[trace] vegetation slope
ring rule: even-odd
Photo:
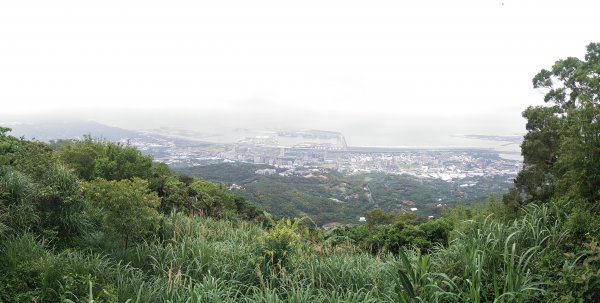
[[[348,175],[328,170],[311,173],[306,177],[297,175],[283,177],[276,174],[267,176],[258,175],[254,172],[267,166],[244,163],[223,163],[204,166],[180,166],[173,168],[176,172],[199,177],[216,182],[239,185],[242,189],[236,189],[235,193],[261,206],[279,216],[298,217],[308,216],[319,225],[334,222],[345,223],[357,223],[359,217],[368,211],[379,208],[388,213],[407,211],[411,208],[418,208],[417,214],[424,217],[441,215],[443,210],[438,204],[452,207],[459,203],[465,205],[481,202],[491,195],[501,195],[510,188],[505,176],[494,176],[469,178],[456,182],[448,182],[437,179],[428,179],[405,175],[396,175],[381,173],[364,173]],[[471,183],[475,186],[460,187],[464,183]]]

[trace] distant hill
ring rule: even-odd
[[[110,126],[91,121],[53,121],[49,122],[23,123],[0,123],[0,125],[6,126],[12,128],[11,134],[18,137],[22,136],[28,139],[35,139],[41,141],[48,142],[52,140],[63,139],[81,139],[86,134],[90,134],[94,137],[102,138],[113,141],[137,137],[140,135],[138,132]]]

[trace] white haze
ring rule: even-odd
[[[542,95],[531,88],[531,78],[542,68],[549,68],[556,59],[572,56],[582,57],[589,42],[597,41],[600,27],[599,5],[594,1],[321,1],[3,1],[0,5],[0,114],[49,119],[76,118],[93,120],[115,126],[138,129],[166,126],[208,131],[238,128],[263,128],[322,129],[344,132],[350,145],[445,145],[452,134],[511,134],[524,132],[524,122],[520,114],[528,105],[540,103]]]

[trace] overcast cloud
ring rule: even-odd
[[[439,1],[242,1],[4,1],[0,3],[0,112],[4,114],[35,114],[41,116],[74,116],[129,128],[147,128],[165,125],[200,130],[224,127],[319,128],[345,132],[350,144],[414,145],[418,137],[458,133],[512,134],[524,132],[524,122],[519,113],[529,105],[538,104],[543,96],[531,88],[531,78],[542,68],[549,68],[556,59],[572,56],[582,57],[589,42],[599,41],[600,23],[598,1],[513,1],[509,0]]]

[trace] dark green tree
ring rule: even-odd
[[[0,140],[0,221],[14,233],[30,231],[50,236],[62,244],[66,243],[83,232],[88,225],[83,215],[84,205],[77,179],[70,171],[57,161],[51,149],[47,144],[16,138],[6,134],[8,128],[2,128]]]
[[[75,171],[78,176],[85,180],[92,180],[96,178],[102,178],[108,180],[118,180],[127,179],[135,177],[147,179],[151,176],[152,157],[142,155],[141,152],[134,147],[116,143],[92,139],[89,135],[82,140],[71,141],[60,145],[58,154],[60,159]]]
[[[86,199],[89,200],[92,219],[98,224],[100,229],[109,237],[119,238],[123,241],[123,246],[127,248],[131,240],[140,240],[155,234],[158,229],[159,222],[161,217],[157,210],[160,203],[159,199],[155,192],[151,192],[148,187],[148,181],[137,178],[117,181],[113,180],[96,179],[90,182],[84,183],[83,187]]]
[[[518,194],[512,193],[504,197],[505,203],[514,204],[516,199],[519,203],[546,202],[558,196],[583,199],[589,202],[596,202],[600,197],[600,99],[600,43],[592,43],[587,46],[587,53],[584,60],[573,57],[557,61],[550,70],[543,69],[533,79],[533,88],[546,90],[544,98],[546,105],[530,107],[522,114],[527,120],[527,131],[522,146],[522,152],[524,159],[524,167],[515,180]]]

